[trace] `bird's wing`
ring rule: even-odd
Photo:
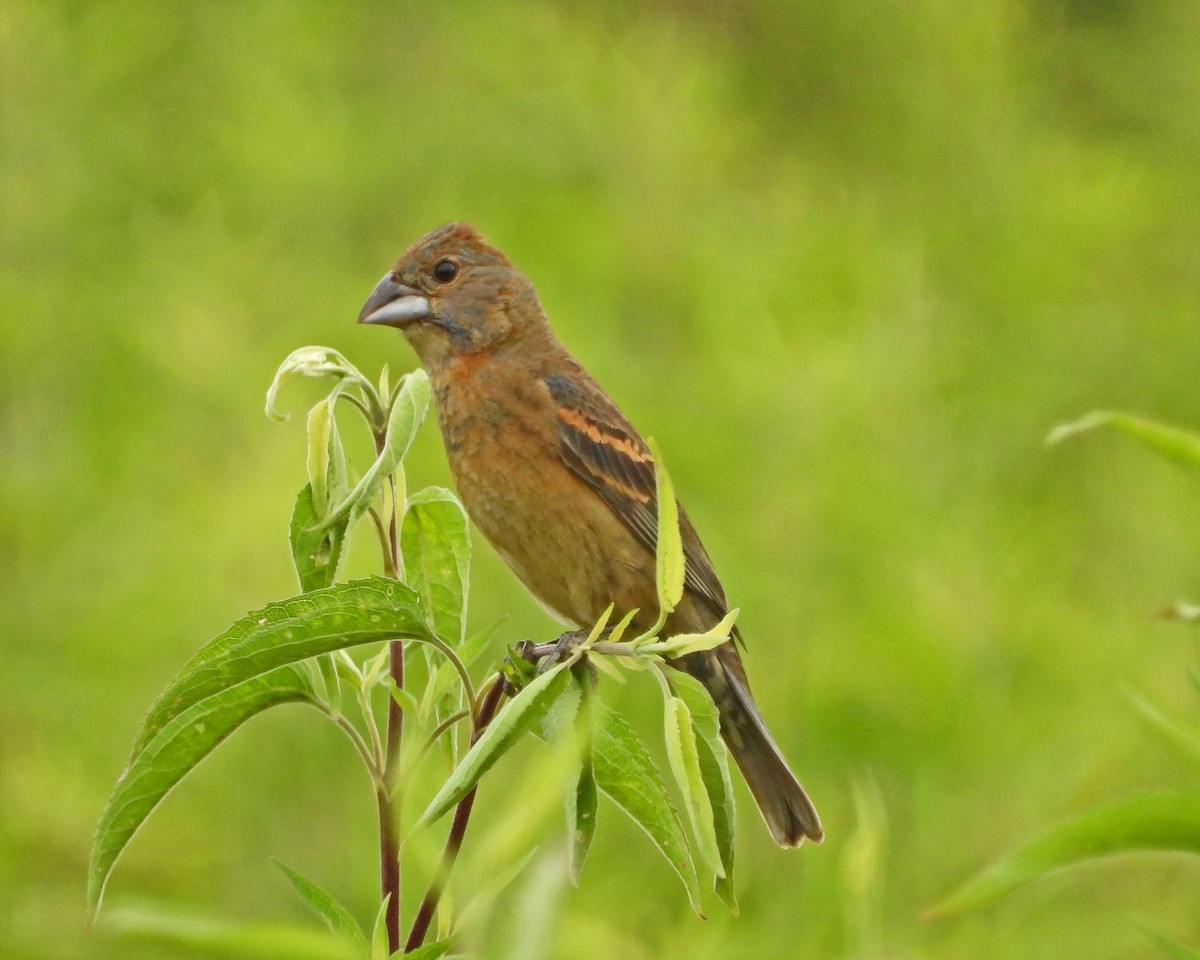
[[[584,393],[570,377],[557,374],[544,378],[557,407],[557,431],[560,442],[560,455],[567,466],[597,492],[652,555],[657,548],[657,503],[654,461],[648,446],[620,411],[597,389]],[[709,558],[682,506],[679,511],[679,523],[685,559],[685,586],[705,601],[719,616],[727,610],[725,594]]]

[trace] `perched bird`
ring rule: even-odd
[[[361,312],[358,322],[399,327],[416,351],[429,376],[449,462],[461,499],[473,521],[528,589],[558,620],[589,628],[612,602],[618,611],[640,610],[637,626],[653,626],[658,610],[655,569],[657,510],[654,461],[646,443],[615,404],[552,332],[531,281],[468,224],[450,223],[430,233],[408,249],[374,289]],[[785,848],[824,838],[814,806],[780,754],[752,698],[739,652],[732,640],[711,651],[686,656],[676,663],[703,682],[719,708],[721,731],[776,842]],[[663,635],[708,630],[728,612],[725,593],[697,533],[681,508],[679,517],[686,564],[684,596],[667,622]]]

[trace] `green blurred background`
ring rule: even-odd
[[[302,415],[282,428],[261,416],[263,391],[282,356],[306,342],[334,345],[367,371],[415,364],[400,337],[352,323],[372,285],[406,244],[449,218],[473,221],[534,279],[557,330],[645,432],[656,435],[742,619],[757,697],[823,813],[829,841],[793,854],[775,850],[741,791],[741,918],[693,919],[666,866],[609,807],[581,888],[565,898],[555,957],[1143,957],[1152,950],[1139,925],[1200,943],[1195,859],[1125,858],[1039,883],[999,906],[955,920],[924,923],[918,914],[983,864],[1048,824],[1138,787],[1178,784],[1184,775],[1128,705],[1129,689],[1193,714],[1191,635],[1152,616],[1169,599],[1200,594],[1200,492],[1192,479],[1116,438],[1091,437],[1047,451],[1046,429],[1093,407],[1119,407],[1196,427],[1200,341],[1200,7],[1191,0],[980,0],[537,3],[77,3],[7,0],[0,7],[0,623],[0,938],[6,958],[176,956],[169,950],[83,933],[83,882],[90,835],[146,706],[186,657],[246,610],[295,591],[284,530],[303,471]],[[304,913],[268,861],[278,855],[370,917],[375,884],[372,796],[347,746],[311,712],[290,708],[253,721],[160,808],[117,868],[108,905],[146,897],[232,916],[301,921]],[[506,615],[505,640],[558,632],[484,544],[474,565],[473,623]],[[448,482],[439,437],[427,428],[411,457],[411,483]],[[520,777],[497,775],[490,807],[520,811]],[[284,400],[300,415],[317,389]]]

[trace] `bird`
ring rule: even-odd
[[[656,581],[657,501],[654,457],[647,443],[607,394],[553,333],[531,280],[470,224],[454,221],[432,231],[411,245],[377,284],[359,313],[358,323],[398,327],[427,371],[452,478],[469,517],[532,595],[559,621],[584,629],[595,623],[611,604],[619,611],[637,610],[634,626],[651,629],[659,614]],[[704,684],[717,707],[723,737],[775,842],[786,849],[824,838],[816,808],[783,757],[752,696],[735,635],[713,650],[690,654],[673,662]],[[685,592],[664,625],[663,636],[708,631],[728,613],[726,596],[713,564],[683,507],[678,513],[685,563]]]

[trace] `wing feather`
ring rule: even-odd
[[[569,377],[553,375],[544,379],[557,405],[557,429],[560,442],[560,455],[567,466],[597,492],[652,555],[657,548],[657,498],[653,456],[644,440],[613,404],[596,402],[594,396],[604,397],[597,388],[590,396],[584,394]],[[678,512],[685,559],[685,586],[709,605],[719,617],[727,610],[725,594],[709,558],[682,506]]]

